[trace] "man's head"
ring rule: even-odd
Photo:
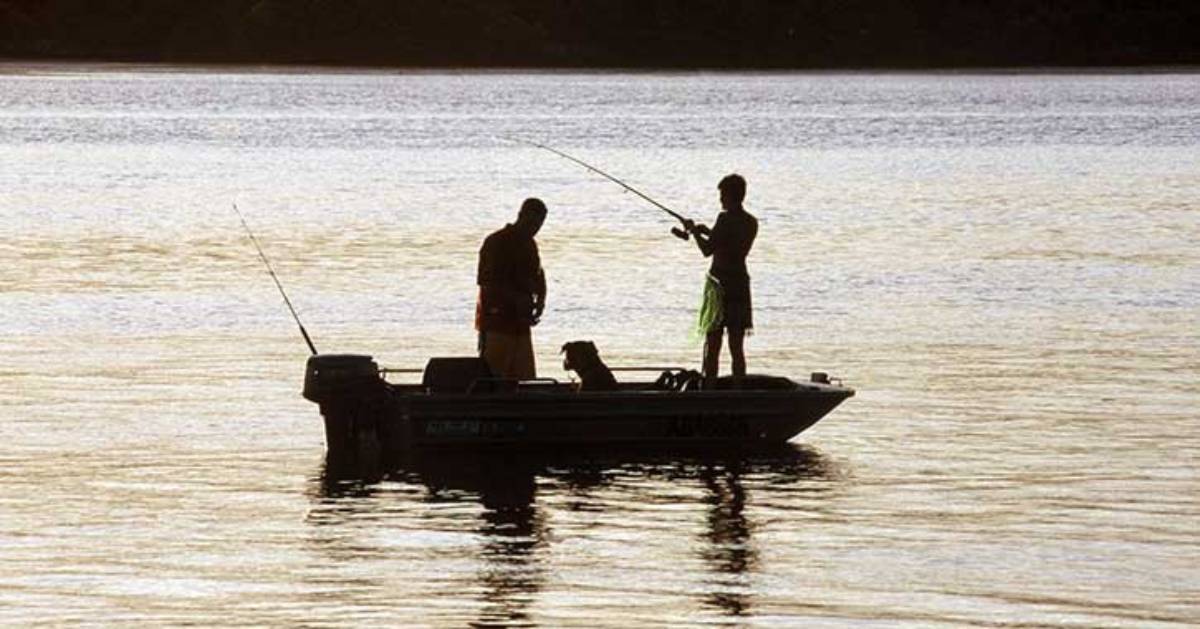
[[[745,197],[746,191],[746,182],[744,178],[737,174],[730,174],[723,178],[718,185],[722,207],[726,209],[731,209],[740,208]]]
[[[528,234],[532,237],[539,231],[547,215],[547,208],[542,200],[535,198],[528,198],[522,203],[515,226]]]

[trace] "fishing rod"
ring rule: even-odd
[[[686,227],[689,222],[686,218],[623,181],[592,165],[566,153],[546,145],[532,141],[508,136],[498,136],[503,139],[528,145],[548,151],[573,162],[623,187],[626,191],[631,192],[665,212],[677,220]],[[688,240],[689,234],[686,230],[678,228],[672,228],[671,233],[680,239]]]
[[[313,355],[319,354],[299,318],[293,306],[262,248],[235,202],[232,207],[237,214],[251,241],[257,250],[260,257],[277,287],[294,319],[298,325],[304,340]]]

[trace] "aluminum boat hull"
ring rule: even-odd
[[[736,388],[688,391],[657,391],[648,384],[627,384],[614,391],[596,392],[576,391],[571,384],[535,383],[509,391],[490,393],[438,393],[416,385],[398,385],[380,381],[326,393],[319,399],[329,455],[391,455],[416,447],[470,446],[713,446],[782,444],[809,428],[855,392],[852,388],[822,383],[798,383],[782,378],[771,378],[772,389]]]

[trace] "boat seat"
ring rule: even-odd
[[[438,357],[429,359],[423,374],[422,385],[431,393],[468,393],[475,381],[483,379],[489,379],[494,376],[483,357],[472,356],[470,357]]]

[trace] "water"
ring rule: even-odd
[[[549,626],[1187,626],[1200,620],[1200,424],[1200,207],[1200,77],[1193,75],[330,73],[7,65],[0,72],[0,624],[231,624],[349,626],[507,624]],[[524,196],[544,197],[552,214],[539,238],[550,283],[548,312],[535,337],[541,374],[564,379],[555,349],[568,339],[593,339],[610,365],[699,362],[688,335],[704,264],[691,246],[669,237],[670,219],[616,186],[550,154],[498,139],[507,134],[540,140],[594,162],[683,213],[711,220],[717,209],[716,181],[731,170],[745,174],[762,233],[750,260],[759,330],[747,345],[751,370],[793,375],[829,370],[860,393],[784,450],[747,456],[629,455],[410,461],[378,483],[336,482],[323,476],[323,437],[317,410],[297,395],[306,349],[230,207],[235,200],[251,221],[321,351],[370,353],[389,367],[420,367],[427,356],[471,353],[474,257],[482,236],[511,219]]]

